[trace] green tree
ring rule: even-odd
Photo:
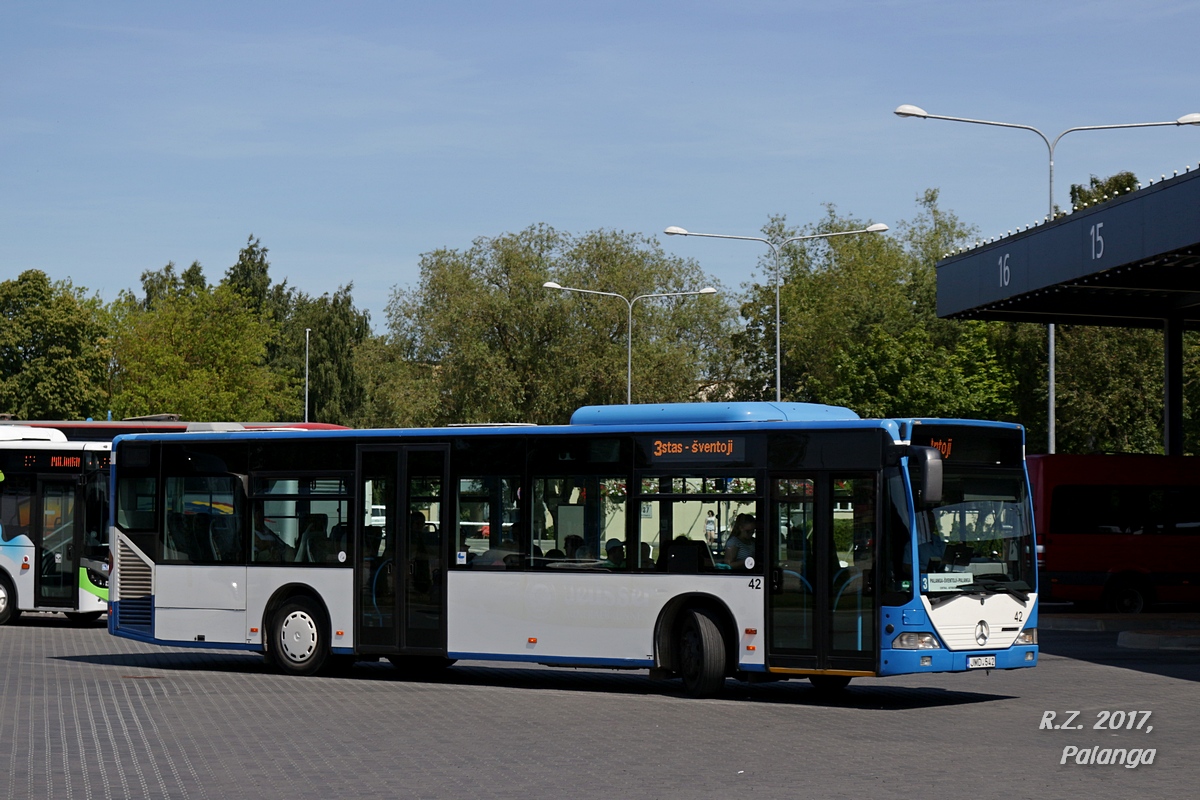
[[[193,296],[207,290],[207,283],[204,277],[202,267],[197,260],[181,274],[176,274],[174,262],[170,262],[160,271],[144,271],[140,277],[144,293],[142,302],[143,308],[150,309],[161,300],[182,295]]]
[[[193,280],[186,288],[158,293],[152,303],[126,291],[112,305],[114,328],[111,407],[116,415],[124,417],[173,411],[190,420],[276,420],[296,417],[302,406],[292,381],[265,365],[266,343],[276,335],[274,326],[248,307],[244,296],[227,286],[209,287]],[[143,291],[159,287],[161,273],[143,275]]]
[[[371,335],[369,313],[354,308],[351,283],[333,293],[314,298],[300,292],[293,292],[280,325],[279,345],[271,362],[272,368],[299,381],[303,415],[303,382],[305,367],[305,335],[308,328],[309,419],[313,421],[351,425],[359,417],[364,399],[364,387],[355,366],[354,353]]]
[[[304,414],[306,328],[308,335],[308,416],[309,420],[350,425],[359,414],[363,396],[363,388],[354,365],[353,350],[370,336],[369,314],[355,309],[351,295],[352,283],[343,286],[333,293],[314,297],[288,286],[287,280],[272,284],[268,249],[252,234],[239,254],[237,262],[227,270],[221,284],[243,297],[249,310],[273,331],[274,335],[265,342],[265,362],[282,380],[295,388],[301,419]]]
[[[797,242],[782,249],[781,332],[783,395],[786,400],[843,404],[866,416],[948,414],[1011,418],[1015,412],[1014,400],[1005,387],[1002,365],[992,347],[989,325],[968,326],[936,318],[936,261],[971,237],[973,230],[939,207],[937,190],[929,190],[918,200],[919,214],[912,222],[901,222],[890,236],[859,235]],[[747,324],[732,340],[748,370],[737,391],[740,398],[759,399],[773,395],[774,265],[769,254],[760,261],[760,272],[769,279],[749,287],[741,312]],[[772,218],[762,231],[775,242],[796,235],[824,234],[866,228],[864,221],[839,215],[830,207],[824,220],[801,231],[787,226],[783,217]]]
[[[1134,190],[1138,189],[1138,182],[1135,174],[1129,171],[1121,171],[1103,180],[1092,174],[1087,186],[1079,184],[1072,184],[1070,188],[1071,206],[1077,208],[1082,208],[1086,206],[1095,205]]]
[[[1056,394],[1057,452],[1069,453],[1114,452],[1159,453],[1163,452],[1163,340],[1161,331],[1154,330],[1060,325],[1057,329]]]
[[[251,310],[257,313],[263,311],[271,291],[271,283],[269,274],[270,264],[267,258],[268,248],[262,246],[260,240],[252,234],[248,237],[247,244],[240,250],[237,262],[228,269],[222,283],[245,297]]]
[[[22,272],[16,279],[0,282],[0,409],[22,419],[67,419],[87,417],[102,413],[105,402],[105,378],[109,355],[108,325],[101,302],[67,281],[53,282],[40,270]]]
[[[422,256],[420,284],[411,289],[396,289],[388,306],[388,337],[364,352],[363,368],[374,370],[367,389],[373,413],[380,411],[381,363],[406,361],[414,389],[431,397],[396,422],[421,424],[455,422],[565,422],[574,408],[591,403],[621,403],[625,400],[628,306],[618,298],[550,292],[541,285],[547,281],[633,297],[644,294],[694,290],[711,283],[692,262],[666,256],[655,240],[613,231],[595,231],[576,238],[540,224],[518,233],[478,239],[467,251],[443,249]],[[634,308],[633,389],[635,403],[694,399],[721,382],[723,340],[728,332],[729,308],[711,296],[640,300]]]

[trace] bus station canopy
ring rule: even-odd
[[[1159,328],[1164,331],[1166,453],[1182,454],[1182,336],[1184,329],[1200,329],[1200,169],[1173,176],[1107,201],[948,256],[937,264],[937,314],[942,318]]]

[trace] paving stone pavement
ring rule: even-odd
[[[387,663],[358,665],[345,677],[296,678],[272,673],[257,655],[227,651],[159,648],[109,636],[103,626],[76,628],[54,615],[27,614],[14,626],[0,628],[0,798],[562,798],[907,797],[1027,798],[1188,797],[1200,783],[1196,738],[1200,730],[1200,657],[1193,654],[1120,653],[1120,664],[1105,663],[1117,633],[1046,632],[1041,663],[1033,670],[856,681],[839,699],[821,696],[804,681],[747,686],[730,680],[720,698],[699,701],[683,698],[674,682],[653,682],[639,673],[460,664],[434,678],[407,679]],[[1059,764],[1065,746],[1156,749],[1155,762],[1137,767]],[[1092,729],[1104,710],[1151,710],[1152,732]],[[1038,729],[1046,710],[1078,711],[1084,730]]]

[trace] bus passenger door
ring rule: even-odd
[[[769,595],[768,660],[771,667],[817,669],[817,617],[819,577],[816,568],[816,476],[772,476],[768,544],[769,551],[768,567]]]
[[[401,645],[405,651],[445,653],[445,570],[443,541],[447,527],[447,452],[441,447],[404,447],[401,500],[404,513],[404,532],[401,544],[404,568],[401,578],[404,584],[402,603],[403,626]]]
[[[445,585],[442,541],[446,527],[446,450],[439,446],[377,447],[364,445],[359,452],[358,488],[359,508],[356,523],[358,550],[356,577],[359,629],[357,639],[361,653],[445,653]]]
[[[841,670],[851,672],[874,672],[878,648],[875,640],[876,618],[873,576],[876,480],[873,474],[772,475],[769,544],[769,613],[768,662],[772,668],[807,670]]]
[[[41,606],[74,608],[77,603],[77,577],[79,561],[78,544],[76,540],[76,480],[39,479],[38,504],[34,525],[40,528],[35,535],[37,567],[37,604]]]

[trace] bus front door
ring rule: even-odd
[[[69,480],[41,478],[39,482],[38,503],[34,524],[39,526],[36,537],[37,580],[35,588],[38,606],[72,608],[77,604],[77,576],[79,565],[78,544],[76,540],[76,480]]]
[[[447,507],[446,450],[438,446],[362,447],[359,456],[359,509],[356,525],[359,557],[357,566],[358,640],[361,652],[432,655],[445,653],[445,592],[443,546]]]
[[[845,474],[816,473],[807,475],[772,476],[769,524],[768,667],[781,671],[826,671],[854,673],[874,673],[878,647],[875,640],[876,614],[872,588],[874,540],[875,476],[869,473]]]

